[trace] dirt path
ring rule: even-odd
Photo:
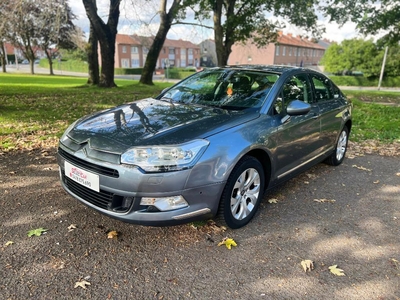
[[[196,228],[192,225],[162,228],[144,227],[126,224],[103,216],[87,208],[66,194],[58,183],[58,172],[53,151],[0,155],[0,299],[278,299],[400,299],[400,175],[400,157],[387,157],[376,155],[356,156],[352,159],[346,159],[343,165],[334,168],[321,164],[275,190],[267,196],[253,222],[241,230],[223,230],[213,224]],[[238,245],[231,250],[216,245],[226,236],[233,238]],[[42,227],[49,230],[40,237],[27,237],[27,231]],[[305,273],[300,263],[307,259],[314,261],[315,270]],[[344,270],[345,276],[334,276],[327,268],[333,264]],[[89,284],[86,289],[73,286],[84,278]],[[107,233],[112,230],[118,231],[118,238],[108,239]],[[271,198],[277,199],[277,203],[268,203]],[[67,229],[72,224],[76,224],[76,229]]]

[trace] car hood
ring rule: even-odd
[[[259,116],[258,111],[242,110],[236,111],[210,107],[175,103],[148,98],[123,105],[85,117],[77,122],[73,128],[68,132],[68,137],[78,144],[83,144],[88,142],[91,148],[104,151],[121,154],[131,147],[136,146],[170,144],[180,144],[198,138],[204,138],[221,131],[248,121]]]

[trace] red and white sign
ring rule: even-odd
[[[65,161],[64,165],[65,167],[65,176],[86,187],[98,192],[100,191],[99,184],[99,176],[97,175],[77,167]]]

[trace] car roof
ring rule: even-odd
[[[323,75],[324,74],[313,69],[302,67],[282,65],[227,65],[229,66],[212,68],[210,69],[231,70],[235,70],[256,71],[269,72],[278,74],[283,75],[283,74],[288,75],[299,72],[299,71],[309,73],[314,73]]]
[[[231,66],[227,66],[224,68],[237,69],[243,69],[254,70],[271,71],[273,72],[284,73],[284,72],[296,69],[304,69],[302,68],[293,66],[275,65],[233,65]]]

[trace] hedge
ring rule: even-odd
[[[378,86],[379,80],[379,78],[368,78],[361,76],[338,76],[332,75],[328,77],[337,85],[340,86],[358,86],[365,87]],[[400,77],[396,76],[398,77],[385,77],[382,81],[381,87],[400,87]]]

